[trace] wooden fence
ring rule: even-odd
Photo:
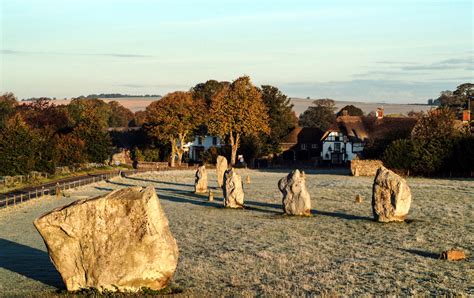
[[[69,189],[79,187],[85,185],[102,181],[116,177],[121,174],[119,171],[105,174],[97,175],[89,177],[80,178],[76,180],[66,182],[62,182],[47,184],[47,186],[41,186],[27,190],[20,190],[14,191],[9,194],[4,195],[0,194],[0,208],[6,208],[14,206],[30,200],[39,198],[46,195],[56,195],[59,190],[61,192]]]
[[[119,175],[124,176],[145,172],[160,171],[184,170],[197,168],[197,166],[191,166],[184,164],[180,167],[162,167],[155,169],[140,169],[110,172],[110,173],[96,175],[88,177],[81,177],[76,180],[54,183],[54,182],[41,186],[29,188],[29,190],[19,190],[13,191],[7,194],[0,194],[0,209],[14,206],[30,200],[39,198],[46,195],[56,195],[58,191],[61,192],[69,189],[107,180],[119,176]]]

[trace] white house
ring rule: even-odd
[[[383,117],[383,109],[378,109],[376,117],[348,116],[346,115],[337,117],[335,123],[326,131],[321,139],[322,144],[321,157],[322,160],[332,164],[342,164],[354,159],[358,156],[363,154],[364,146],[368,143],[370,135],[370,142],[376,144],[378,143],[387,144],[394,140],[409,137],[413,128],[416,123],[416,118],[404,117]]]
[[[354,116],[340,116],[336,119],[336,123],[327,130],[321,139],[322,144],[321,159],[332,164],[341,164],[354,159],[364,150],[364,141],[368,138],[368,134],[362,121],[362,117]]]
[[[185,150],[188,154],[190,160],[199,161],[202,153],[212,147],[216,147],[219,148],[224,145],[224,144],[220,138],[215,136],[209,136],[196,136],[192,142],[189,142],[184,146]]]

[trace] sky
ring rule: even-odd
[[[325,1],[237,0],[204,1],[162,0],[0,0],[0,92],[13,92],[19,99],[44,96],[62,98],[97,93],[164,94],[178,90],[187,90],[198,83],[211,79],[231,81],[242,75],[250,76],[255,85],[267,84],[276,86],[289,96],[375,102],[412,103],[425,103],[428,98],[436,98],[441,90],[453,90],[462,83],[474,81],[473,1],[445,0]]]

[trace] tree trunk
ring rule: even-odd
[[[175,157],[177,149],[176,142],[176,140],[172,139],[170,140],[171,144],[171,148],[170,161],[170,167],[175,167]]]
[[[184,145],[186,134],[179,134],[179,146],[177,146],[177,150],[176,150],[178,157],[178,162],[177,160],[178,166],[181,166],[182,162],[182,158],[184,153]]]
[[[230,134],[231,150],[231,164],[232,166],[236,164],[237,152],[239,146],[240,140],[240,134],[237,133],[235,137],[235,139],[232,132],[232,130]]]

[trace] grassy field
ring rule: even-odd
[[[207,197],[193,194],[193,171],[146,173],[127,178],[119,178],[69,191],[64,198],[46,198],[28,202],[18,207],[0,211],[0,295],[47,295],[64,286],[48,258],[44,244],[32,224],[34,218],[55,207],[75,200],[104,194],[114,189],[135,185],[154,185],[170,222],[170,227],[179,245],[180,259],[172,284],[184,290],[184,295],[274,295],[339,294],[350,295],[373,294],[377,295],[454,294],[474,295],[474,261],[449,262],[437,259],[439,253],[454,246],[472,254],[474,239],[474,181],[410,178],[408,182],[414,196],[408,221],[404,223],[381,224],[372,221],[370,199],[373,178],[311,173],[307,174],[307,185],[312,197],[313,215],[307,218],[282,216],[280,193],[277,188],[277,182],[286,172],[272,172],[239,170],[243,176],[250,175],[252,183],[245,186],[247,208],[243,210],[222,209],[222,193],[216,189],[215,175],[212,170],[209,176],[217,200],[213,203],[206,202]],[[365,198],[361,204],[353,203],[357,193]]]

